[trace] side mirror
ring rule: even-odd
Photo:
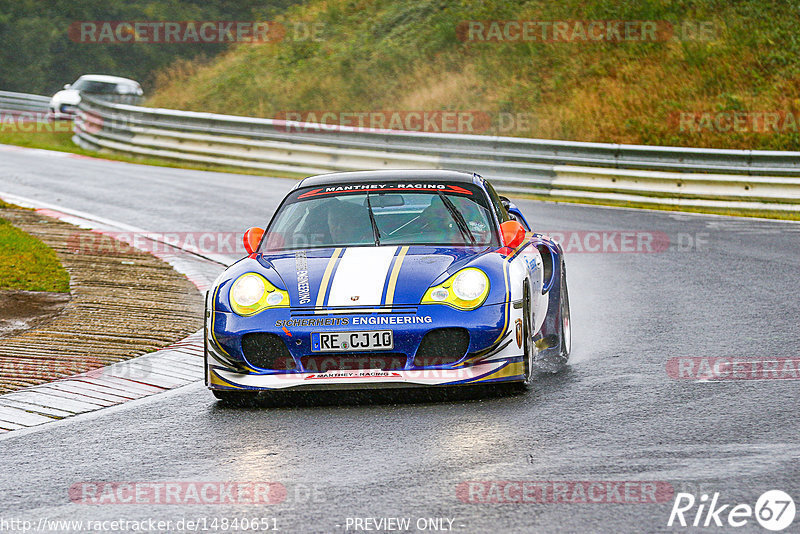
[[[500,227],[503,245],[509,248],[514,249],[518,247],[525,239],[525,229],[519,222],[511,220],[502,223]]]
[[[265,230],[261,228],[257,227],[252,227],[247,230],[244,234],[243,239],[244,246],[248,254],[253,254],[256,250],[264,234]]]
[[[63,86],[63,89],[66,90],[70,88],[71,86],[72,85],[68,83]]]

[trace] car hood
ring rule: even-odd
[[[51,101],[53,103],[75,105],[79,104],[81,99],[80,92],[76,90],[67,89],[59,91],[52,96]]]
[[[363,247],[311,249],[273,255],[267,254],[260,258],[262,262],[275,269],[286,285],[292,306],[321,306],[342,307],[363,306],[418,305],[429,287],[444,280],[446,276],[486,252],[486,248],[417,246],[406,247],[394,246]]]

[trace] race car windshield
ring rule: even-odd
[[[91,94],[114,94],[124,92],[117,88],[117,84],[113,83],[87,80],[79,80],[69,88]]]
[[[275,251],[308,248],[355,246],[405,245],[485,246],[499,243],[484,192],[470,184],[460,185],[437,185],[416,188],[392,184],[357,186],[331,186],[320,189],[306,189],[293,192],[275,216],[267,231],[262,250]]]

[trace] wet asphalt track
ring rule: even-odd
[[[410,518],[413,532],[418,518],[449,518],[454,532],[699,532],[697,528],[666,528],[673,500],[658,504],[473,504],[460,501],[455,490],[463,481],[662,481],[679,491],[720,493],[720,503],[753,503],[766,489],[784,489],[800,504],[800,380],[703,382],[671,379],[665,365],[671,357],[800,357],[800,224],[543,203],[523,200],[517,202],[535,227],[545,230],[649,231],[666,233],[671,248],[659,253],[569,253],[567,257],[573,328],[572,364],[560,374],[542,376],[531,393],[517,396],[461,398],[419,397],[411,399],[356,394],[293,406],[232,409],[220,407],[200,383],[94,414],[0,437],[0,520],[68,520],[172,520],[205,518],[208,533],[214,518],[273,518],[284,532],[345,532],[350,518]],[[294,181],[149,167],[0,149],[0,191],[41,200],[155,231],[238,231],[263,223]],[[69,487],[83,481],[214,481],[278,481],[287,488],[287,498],[278,505],[77,504],[70,501]],[[766,532],[751,519],[744,528],[710,528],[712,532]],[[800,532],[799,518],[784,532]]]

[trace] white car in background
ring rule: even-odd
[[[65,85],[63,89],[52,96],[49,106],[49,118],[53,120],[70,120],[74,117],[77,107],[81,100],[81,93],[86,94],[99,99],[128,104],[138,104],[142,101],[143,92],[140,84],[134,80],[116,76],[88,74],[79,77],[74,83]]]

